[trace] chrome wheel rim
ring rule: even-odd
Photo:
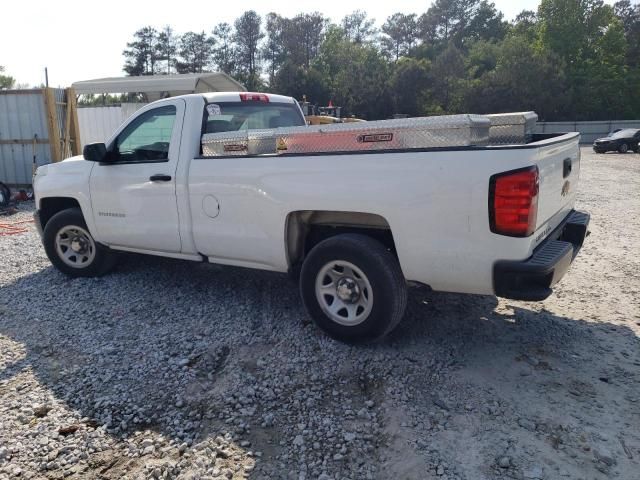
[[[335,260],[326,264],[319,270],[315,284],[315,292],[317,300],[322,310],[332,321],[345,326],[355,326],[365,321],[371,312],[374,300],[372,287],[367,277],[361,269],[349,262],[341,260]]]
[[[55,240],[55,245],[58,256],[65,264],[73,268],[84,268],[90,265],[94,260],[96,252],[96,246],[94,241],[88,231],[81,227],[68,225],[62,228],[57,232]]]

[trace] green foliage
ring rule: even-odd
[[[15,79],[10,76],[1,74],[6,70],[3,66],[0,66],[0,90],[5,89],[10,89],[14,87],[15,83]]]
[[[262,84],[259,76],[260,70],[258,63],[259,43],[264,36],[264,34],[261,29],[261,18],[255,11],[251,10],[244,13],[235,21],[235,33],[233,37],[236,48],[236,57],[237,75],[241,81],[243,81],[249,90],[258,90]]]
[[[496,60],[495,68],[485,70],[483,74],[471,80],[465,93],[465,103],[471,113],[496,113],[514,111],[535,110],[541,118],[546,120],[559,118],[564,114],[566,106],[565,83],[562,60],[545,52],[539,52],[522,36],[510,35],[502,42],[494,46],[485,45],[486,49],[476,53],[476,57],[481,59],[492,58]]]
[[[288,18],[271,12],[263,19],[253,11],[244,12],[233,24],[221,23],[214,28],[211,36],[189,32],[176,38],[169,26],[158,33],[151,26],[138,30],[125,53],[125,71],[130,74],[169,73],[174,67],[180,72],[199,72],[215,69],[232,75],[252,90],[267,90],[325,105],[330,101],[345,113],[369,119],[388,118],[397,113],[415,115],[473,112],[477,113],[534,110],[545,120],[636,119],[640,108],[640,5],[621,0],[612,7],[599,0],[542,0],[538,11],[524,11],[508,24],[490,0],[435,0],[424,14],[395,13],[386,19],[379,30],[365,12],[355,11],[335,26],[320,12],[301,14]]]
[[[396,13],[389,17],[383,25],[382,28],[383,35],[381,39],[381,44],[384,52],[392,59],[397,62],[401,56],[408,56],[417,41],[418,35],[418,31],[417,14],[406,15],[401,13]]]
[[[209,71],[209,66],[211,65],[214,52],[213,50],[215,42],[214,38],[207,35],[203,30],[201,33],[189,32],[182,35],[180,39],[179,48],[180,59],[176,64],[176,69],[178,73],[201,73]]]
[[[374,19],[369,19],[365,11],[357,10],[342,18],[341,26],[347,39],[355,43],[362,43],[369,42],[372,38],[376,31],[374,24]]]
[[[614,8],[615,15],[619,18],[623,25],[627,48],[627,64],[631,67],[638,67],[640,64],[640,3],[633,4],[628,0],[623,0],[615,3]]]
[[[306,68],[287,60],[276,73],[271,89],[274,93],[285,92],[289,95],[302,100],[304,95],[316,102],[325,106],[331,98],[328,85],[326,84],[324,75],[315,67]]]
[[[178,50],[178,41],[171,27],[167,25],[158,34],[155,46],[155,53],[159,62],[163,63],[160,70],[169,75],[176,66],[176,57]]]
[[[144,75],[153,75],[157,73],[155,66],[157,58],[157,47],[158,33],[152,26],[147,26],[142,28],[134,33],[134,41],[127,43],[127,48],[123,52],[125,59],[124,71],[129,75],[135,76]]]
[[[213,59],[219,70],[228,74],[233,74],[236,68],[235,48],[233,42],[233,27],[228,23],[224,22],[219,24],[214,28],[212,37],[214,45],[213,52]]]
[[[394,67],[389,86],[393,101],[393,106],[396,113],[406,114],[410,116],[419,116],[427,113],[427,107],[431,102],[431,97],[430,88],[433,84],[431,63],[425,59],[418,59],[403,57],[398,61]]]
[[[356,114],[367,119],[385,118],[391,109],[392,100],[388,90],[389,65],[378,49],[372,45],[356,42],[341,28],[332,26],[329,30],[321,47],[317,63],[319,70],[326,80],[333,104],[342,106],[345,114]]]
[[[144,102],[145,98],[143,94],[128,93],[126,94],[117,94],[99,95],[89,94],[81,95],[78,101],[78,105],[87,107],[100,106],[118,106],[124,103],[135,103]]]

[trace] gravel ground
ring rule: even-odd
[[[591,234],[572,269],[551,298],[539,304],[485,297],[411,291],[408,316],[391,336],[378,345],[351,347],[332,341],[307,322],[295,285],[282,275],[132,255],[124,257],[115,273],[99,279],[67,279],[49,265],[34,228],[21,235],[0,237],[0,478],[136,479],[140,478],[313,479],[629,479],[640,479],[640,155],[594,155],[584,149],[578,207],[592,212]],[[23,204],[21,212],[0,222],[29,219],[33,205]]]

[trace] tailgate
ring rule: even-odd
[[[540,146],[536,163],[539,170],[539,192],[535,239],[537,243],[546,237],[564,219],[574,206],[578,184],[580,164],[579,134],[568,134],[566,140],[559,141],[550,145]]]

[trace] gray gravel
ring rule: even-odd
[[[351,347],[330,340],[307,322],[295,285],[280,275],[127,254],[114,273],[100,279],[68,279],[50,267],[33,226],[28,233],[0,238],[0,479],[11,478],[347,479],[637,479],[640,468],[640,280],[640,155],[594,155],[583,151],[579,207],[592,212],[592,235],[555,295],[543,303],[514,302],[485,297],[411,291],[408,316],[391,336],[377,345]],[[0,223],[28,219],[33,205],[23,204],[18,215],[0,218]]]

